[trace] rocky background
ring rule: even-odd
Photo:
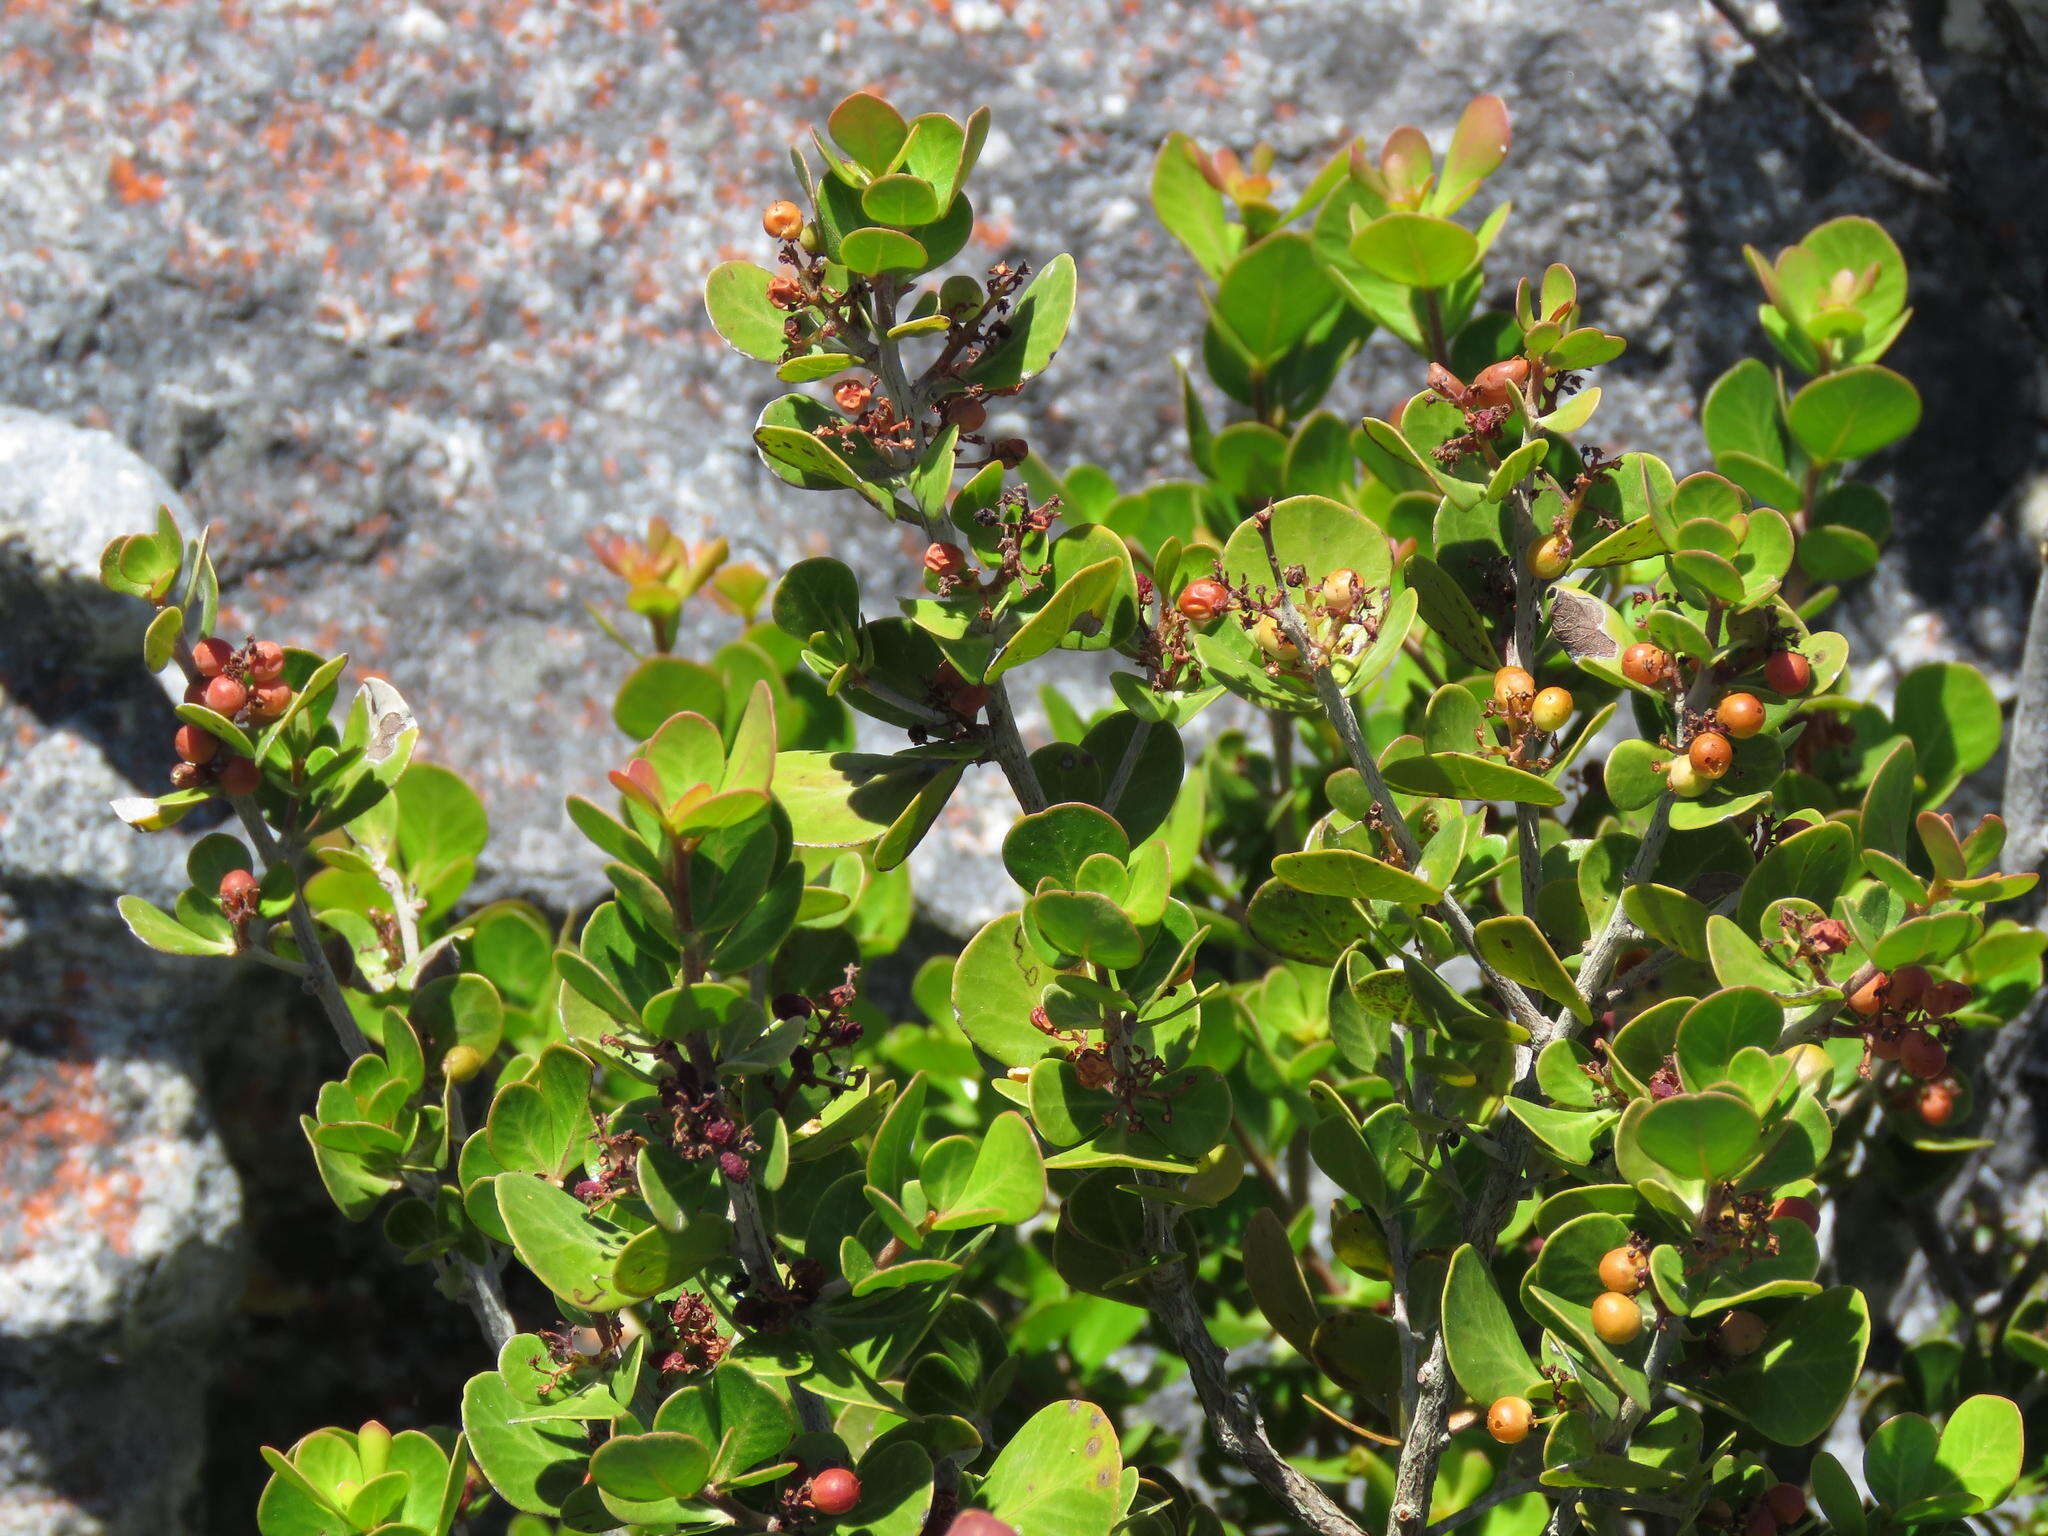
[[[605,713],[624,662],[582,612],[606,587],[582,536],[661,515],[768,567],[829,548],[886,590],[908,548],[855,503],[797,496],[756,467],[746,433],[773,380],[719,346],[695,295],[716,260],[762,252],[757,207],[788,190],[784,148],[844,90],[874,85],[915,109],[996,111],[981,170],[975,260],[1076,254],[1084,303],[1061,362],[1013,423],[1056,466],[1095,459],[1128,481],[1183,472],[1174,371],[1199,329],[1192,266],[1150,218],[1147,168],[1167,130],[1241,148],[1264,138],[1296,185],[1350,132],[1448,128],[1472,93],[1499,91],[1515,113],[1515,151],[1489,189],[1517,202],[1494,271],[1573,265],[1595,318],[1633,343],[1606,375],[1606,441],[1699,465],[1693,404],[1718,371],[1758,343],[1742,243],[1776,249],[1835,212],[1875,213],[1907,246],[1920,317],[1893,358],[1927,393],[1927,424],[1888,467],[1903,538],[1858,608],[1871,655],[1975,659],[2008,692],[2039,528],[2024,516],[2043,449],[2040,363],[1941,213],[1854,166],[1705,3],[1643,0],[1203,0],[0,0],[0,641],[0,1534],[246,1531],[263,1472],[253,1450],[325,1423],[442,1418],[473,1361],[462,1319],[319,1199],[294,1120],[334,1061],[294,998],[260,979],[151,960],[109,921],[115,892],[169,893],[182,849],[119,829],[105,801],[159,788],[170,764],[168,704],[133,658],[138,611],[94,590],[97,549],[166,501],[215,526],[229,629],[348,651],[401,686],[425,723],[424,751],[472,777],[495,823],[480,890],[573,906],[602,887],[559,806],[596,783],[618,744]],[[1917,37],[1996,242],[2044,251],[2038,75],[1975,0],[1916,5]],[[1864,132],[1910,157],[1917,141],[1871,51],[1866,4],[1785,4],[1753,13],[1788,33],[1819,87]],[[992,811],[969,797],[919,872],[940,923],[989,903]],[[1417,386],[1412,360],[1372,349],[1333,405],[1380,410]]]

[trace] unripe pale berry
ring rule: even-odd
[[[1662,648],[1648,642],[1636,642],[1622,652],[1621,671],[1628,681],[1642,687],[1659,687],[1666,680],[1672,659]]]
[[[1763,705],[1754,695],[1746,692],[1728,694],[1716,708],[1716,721],[1728,735],[1738,739],[1749,739],[1762,730],[1765,720]]]
[[[1529,546],[1524,556],[1524,566],[1530,575],[1544,581],[1554,581],[1565,574],[1570,567],[1571,560],[1565,541],[1555,535],[1548,535]]]
[[[1530,673],[1521,667],[1507,666],[1499,669],[1493,676],[1492,697],[1496,703],[1513,712],[1520,713],[1528,708],[1535,692],[1535,682]]]
[[[248,690],[242,682],[230,676],[223,674],[214,677],[207,684],[203,699],[205,706],[219,714],[231,718],[243,708],[248,699]]]
[[[1255,623],[1251,632],[1254,642],[1262,652],[1277,660],[1286,661],[1292,660],[1298,656],[1298,648],[1283,632],[1277,620],[1272,615],[1263,615]]]
[[[1597,1335],[1610,1346],[1625,1346],[1637,1338],[1643,1325],[1640,1307],[1632,1297],[1610,1290],[1596,1298],[1591,1307],[1592,1322]]]
[[[174,733],[173,746],[179,758],[188,763],[202,765],[212,761],[217,754],[219,745],[217,739],[207,732],[192,724],[184,724]]]
[[[1356,572],[1348,568],[1342,568],[1331,573],[1322,583],[1318,595],[1322,610],[1335,619],[1350,615],[1362,584]]]
[[[1731,1358],[1744,1358],[1760,1348],[1766,1335],[1766,1328],[1761,1318],[1752,1312],[1737,1310],[1728,1312],[1716,1328],[1713,1336],[1715,1345],[1722,1353]]]
[[[1508,1445],[1519,1444],[1528,1437],[1533,1419],[1533,1408],[1529,1400],[1519,1396],[1506,1396],[1496,1400],[1489,1409],[1487,1417],[1487,1431],[1497,1442]]]
[[[1800,1519],[1806,1512],[1807,1502],[1804,1491],[1795,1484],[1781,1482],[1768,1490],[1764,1496],[1764,1503],[1780,1526],[1790,1525]]]
[[[1706,779],[1717,780],[1725,775],[1732,765],[1732,750],[1726,738],[1714,732],[1704,732],[1695,735],[1690,741],[1687,755],[1695,771]]]
[[[792,240],[801,233],[804,223],[802,211],[795,203],[782,199],[769,205],[763,215],[763,230],[772,238],[779,240]]]
[[[1899,1064],[1910,1075],[1924,1082],[1940,1077],[1948,1068],[1948,1055],[1942,1044],[1924,1030],[1914,1029],[1905,1032],[1900,1039]]]
[[[1599,1280],[1607,1291],[1625,1296],[1633,1296],[1640,1288],[1640,1264],[1638,1255],[1632,1247],[1624,1245],[1608,1251],[1599,1262],[1597,1270]]]
[[[1176,606],[1181,615],[1192,623],[1207,625],[1230,606],[1231,594],[1223,582],[1210,578],[1202,578],[1191,582],[1181,591]]]
[[[446,1080],[453,1083],[464,1082],[475,1076],[484,1064],[484,1058],[476,1048],[466,1044],[458,1044],[445,1052],[441,1059],[441,1071]]]
[[[1540,731],[1555,732],[1565,724],[1573,712],[1574,702],[1569,691],[1561,687],[1552,686],[1540,690],[1531,702],[1530,711],[1531,722]]]
[[[219,675],[234,656],[234,649],[225,641],[216,637],[208,637],[197,642],[193,647],[193,666],[202,678],[211,678]]]
[[[820,1513],[830,1516],[842,1515],[853,1509],[860,1500],[861,1488],[859,1480],[852,1471],[844,1468],[827,1468],[811,1478],[808,1491],[811,1505]]]
[[[1886,1000],[1886,985],[1889,978],[1881,972],[1874,975],[1851,992],[1847,1005],[1860,1016],[1867,1018],[1876,1016],[1884,1007]]]
[[[1775,1201],[1770,1210],[1770,1219],[1792,1219],[1800,1222],[1817,1234],[1820,1222],[1820,1211],[1809,1199],[1797,1196],[1784,1196]]]
[[[1785,1059],[1790,1063],[1799,1082],[1803,1085],[1812,1085],[1832,1071],[1832,1060],[1822,1047],[1812,1042],[1802,1042],[1785,1053]]]
[[[287,662],[283,647],[274,641],[257,641],[251,644],[248,665],[250,679],[258,684],[272,682],[282,677]]]
[[[1491,408],[1507,404],[1530,374],[1530,364],[1527,358],[1517,356],[1489,365],[1474,376],[1466,397],[1470,406],[1477,408]]]
[[[255,761],[245,757],[234,756],[227,759],[220,770],[219,782],[224,792],[231,796],[240,797],[254,794],[261,784],[261,773]]]
[[[1773,691],[1789,697],[1804,694],[1811,685],[1812,677],[1811,663],[1800,653],[1795,651],[1777,651],[1766,660],[1763,679]]]
[[[1711,782],[1700,774],[1688,755],[1671,759],[1666,770],[1667,785],[1672,792],[1684,798],[1696,798],[1704,794]]]

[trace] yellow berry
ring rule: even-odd
[[[1537,729],[1546,732],[1555,732],[1563,726],[1573,713],[1574,701],[1569,691],[1561,687],[1552,686],[1542,690],[1535,695],[1530,708],[1530,719]]]

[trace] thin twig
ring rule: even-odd
[[[998,679],[988,685],[990,692],[987,713],[992,742],[998,763],[1021,807],[1029,814],[1046,809],[1048,802],[1023,743],[1003,679]]]

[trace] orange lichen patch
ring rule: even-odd
[[[142,1172],[128,1161],[94,1061],[51,1060],[40,1078],[16,1079],[0,1103],[0,1186],[11,1190],[12,1216],[0,1222],[0,1263],[14,1263],[38,1253],[50,1240],[75,1241],[76,1232],[93,1231],[116,1255],[129,1256],[134,1225],[141,1213],[145,1182]]]
[[[165,179],[161,174],[140,172],[133,160],[125,156],[116,156],[109,165],[109,179],[121,203],[129,205],[153,203],[161,199],[165,190]]]

